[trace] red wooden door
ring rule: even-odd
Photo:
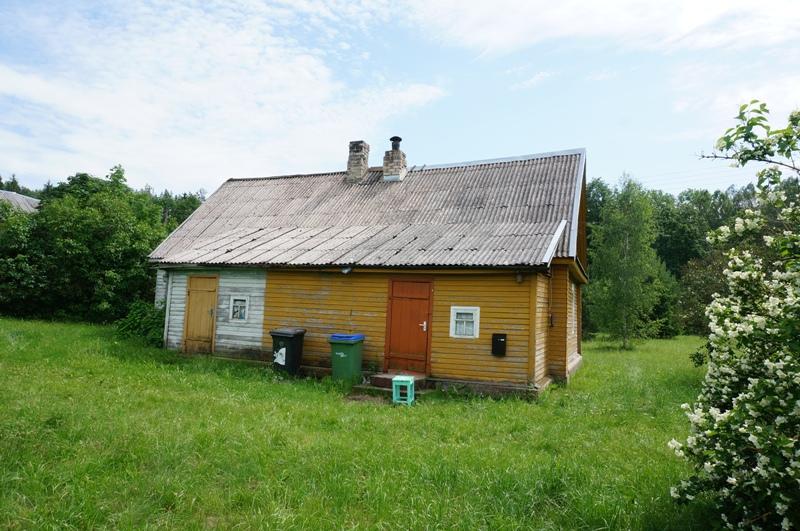
[[[393,280],[391,284],[387,333],[388,339],[388,350],[385,359],[385,370],[401,370],[427,373],[427,368],[429,337],[431,328],[430,317],[431,311],[431,283],[427,281],[405,281]]]

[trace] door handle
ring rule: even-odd
[[[421,327],[423,332],[427,332],[427,321],[424,321],[417,326],[419,326]]]
[[[209,312],[208,310],[210,316],[213,317],[214,315],[214,309],[212,308],[213,309],[209,309]]]

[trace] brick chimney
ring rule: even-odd
[[[394,136],[390,138],[392,149],[385,152],[383,163],[383,181],[402,181],[407,172],[407,168],[406,155],[400,148],[401,137]]]
[[[349,154],[347,168],[346,182],[351,183],[357,183],[361,181],[368,171],[369,146],[364,140],[358,140],[349,142]]]

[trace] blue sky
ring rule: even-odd
[[[371,164],[379,165],[390,136],[400,134],[410,164],[429,164],[502,157],[580,147],[588,149],[588,174],[615,183],[624,171],[650,187],[676,192],[689,187],[718,188],[750,182],[754,169],[731,169],[725,163],[697,160],[731,123],[739,103],[756,97],[770,103],[775,124],[784,124],[787,112],[800,107],[800,1],[671,1],[621,0],[602,2],[496,0],[492,2],[409,0],[366,2],[337,0],[255,1],[48,2],[0,0],[0,176],[15,173],[24,185],[35,186],[81,171],[102,175],[116,163],[125,166],[130,184],[178,191],[215,190],[225,178],[344,169],[348,140],[365,139],[372,147]]]

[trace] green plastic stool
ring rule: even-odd
[[[415,398],[414,377],[405,375],[399,375],[392,378],[393,403],[400,404],[405,404],[409,405],[413,404]]]

